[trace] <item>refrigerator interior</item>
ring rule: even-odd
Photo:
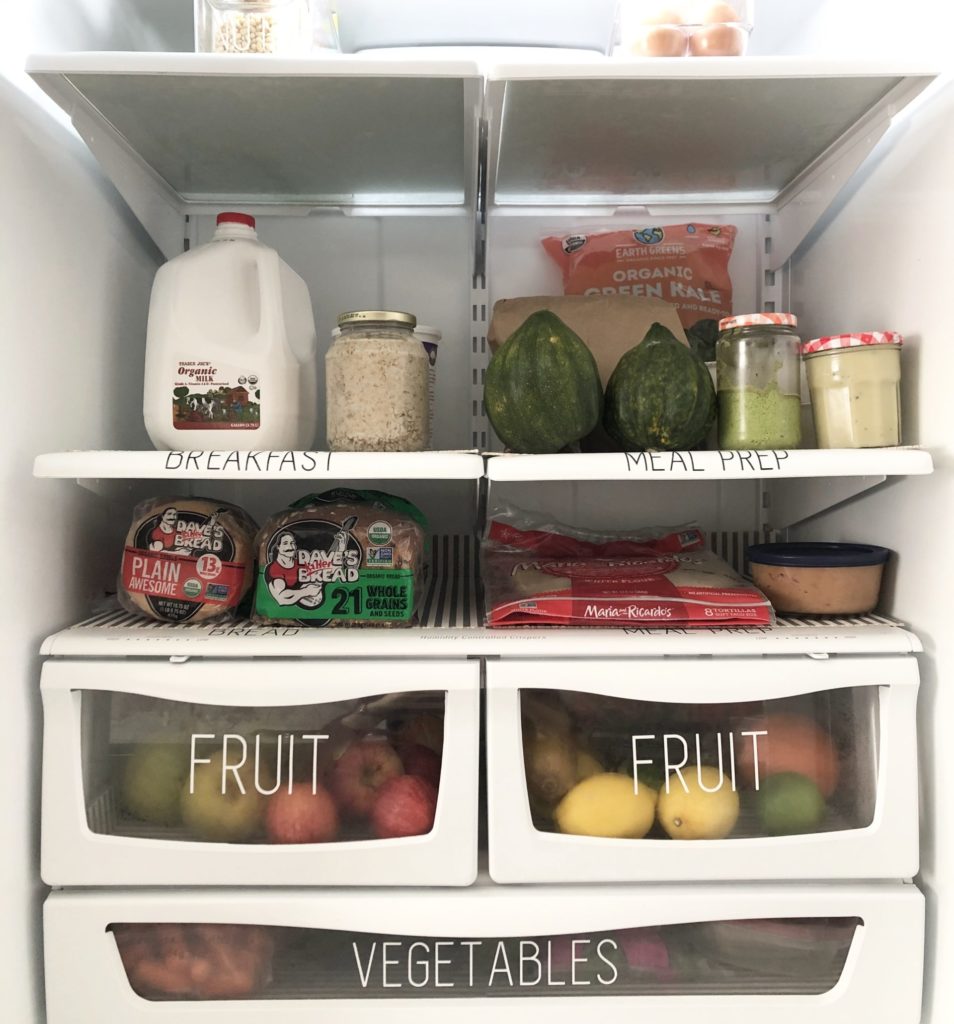
[[[45,636],[86,616],[103,594],[114,589],[115,564],[133,502],[167,485],[125,479],[90,488],[68,480],[35,480],[30,469],[35,454],[70,449],[150,449],[141,414],[141,372],[149,289],[163,256],[62,118],[21,76],[27,51],[188,48],[190,9],[157,25],[153,6],[40,0],[30,4],[0,53],[0,121],[9,140],[0,153],[0,180],[8,197],[1,285],[13,379],[43,379],[43,388],[17,386],[10,397],[10,438],[3,452],[3,521],[20,550],[40,552],[46,572],[17,572],[16,599],[8,610],[4,655],[10,735],[5,746],[10,792],[2,888],[14,922],[5,935],[9,1015],[19,1023],[42,1019],[38,847],[40,749],[39,646]],[[942,518],[953,498],[946,419],[951,364],[946,339],[944,238],[954,225],[948,195],[954,160],[951,120],[954,95],[942,85],[889,133],[794,256],[786,286],[805,337],[860,327],[893,329],[905,333],[905,440],[931,449],[937,467],[932,477],[896,479],[873,493],[791,527],[791,537],[880,542],[901,553],[882,610],[908,623],[925,645],[921,666],[922,874],[929,930],[925,1022],[943,1021],[954,1011],[954,989],[932,965],[943,962],[954,941],[945,917],[953,883],[941,865],[949,861],[953,824],[942,783],[951,769],[943,730],[951,700],[940,683],[954,656],[945,638],[945,551],[929,517]],[[438,380],[454,384],[438,391],[436,443],[446,449],[495,447],[493,438],[474,437],[473,394],[474,300],[559,291],[558,275],[538,243],[546,233],[612,227],[646,219],[640,211],[489,213],[486,282],[475,282],[471,210],[425,216],[277,215],[260,219],[260,235],[307,279],[324,353],[335,314],[351,307],[407,307],[443,330]],[[709,532],[757,531],[783,522],[758,481],[654,484],[493,483],[489,499],[545,508],[563,519],[602,526],[695,520]],[[939,57],[943,25],[918,32],[911,20],[889,22],[886,4],[865,4],[871,16],[858,23],[838,3],[809,3],[796,25],[789,5],[763,0],[753,44],[796,53],[883,53],[898,36],[919,61]],[[478,483],[430,480],[390,485],[423,506],[439,534],[466,534],[478,525]],[[311,489],[300,481],[187,482],[188,491],[242,503],[259,519]],[[741,228],[733,265],[737,309],[758,304],[759,213],[715,214]],[[208,210],[167,227],[195,244],[208,239],[215,219]]]

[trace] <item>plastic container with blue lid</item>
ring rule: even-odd
[[[786,542],[750,546],[747,552],[753,581],[766,595],[777,612],[784,614],[817,615],[850,615],[871,613],[878,605],[884,567],[891,553],[888,549],[876,545],[820,542]]]

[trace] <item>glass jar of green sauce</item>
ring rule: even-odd
[[[800,339],[797,333],[797,317],[784,313],[764,313],[731,317],[720,321],[720,334],[717,344],[717,377],[719,424],[719,447],[726,450],[764,450],[797,448],[801,442],[800,407]]]

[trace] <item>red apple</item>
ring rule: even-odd
[[[438,789],[425,779],[411,775],[403,775],[389,780],[379,789],[372,813],[372,823],[376,837],[382,839],[406,837],[427,834],[433,827],[438,795]]]
[[[310,783],[293,784],[292,792],[283,787],[269,798],[265,814],[265,829],[268,842],[279,844],[306,844],[330,842],[336,838],[339,826],[338,811],[330,792],[319,784],[314,794]]]
[[[331,779],[331,786],[340,811],[349,818],[364,818],[370,815],[379,789],[388,781],[403,774],[404,770],[400,758],[392,746],[383,741],[367,739],[352,743],[340,756],[334,766]]]
[[[421,744],[414,743],[400,744],[397,748],[397,752],[402,762],[405,774],[422,778],[432,783],[437,789],[440,785],[441,765],[442,761],[441,756],[432,749]]]

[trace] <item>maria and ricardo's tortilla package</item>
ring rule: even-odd
[[[691,224],[550,237],[543,240],[544,249],[561,267],[566,295],[623,296],[664,301],[676,307],[692,346],[703,359],[714,359],[713,345],[718,332],[718,321],[733,314],[732,287],[729,266],[737,231],[732,225]]]
[[[774,611],[762,593],[740,577],[728,564],[706,548],[703,533],[692,526],[673,529],[655,528],[620,533],[588,531],[546,521],[544,516],[505,508],[490,519],[480,553],[489,627],[538,625],[644,627],[765,626],[774,624]]]
[[[241,509],[228,503],[199,498],[152,498],[136,506],[126,540],[118,583],[118,600],[125,610],[164,622],[194,624],[234,616],[253,583],[255,522]]]
[[[307,497],[266,521],[255,543],[258,564],[253,617],[259,622],[284,621],[310,627],[341,626],[411,626],[423,589],[427,523],[420,511],[408,501],[381,492],[338,489]]]

